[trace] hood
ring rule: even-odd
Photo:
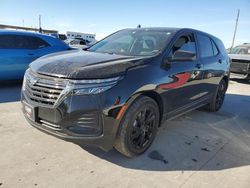
[[[91,52],[80,50],[72,50],[70,51],[60,52],[47,55],[40,58],[32,62],[30,65],[31,70],[37,73],[45,75],[64,78],[73,79],[83,79],[100,78],[104,78],[116,76],[125,73],[128,68],[136,66],[144,62],[142,57],[135,57],[127,56],[115,55],[100,53]]]
[[[237,60],[245,60],[250,61],[250,55],[242,54],[229,54],[229,56],[232,60],[236,59]]]

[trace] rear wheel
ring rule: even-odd
[[[118,133],[114,147],[121,153],[129,157],[133,157],[137,155],[141,154],[147,150],[152,143],[156,135],[159,123],[159,109],[157,103],[152,99],[148,97],[144,96],[135,100],[129,107],[125,113],[121,121]]]
[[[222,79],[218,87],[217,91],[212,100],[206,107],[207,110],[213,112],[218,111],[221,107],[222,106],[224,101],[225,95],[227,88],[227,84],[225,80],[223,79]]]

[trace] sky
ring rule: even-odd
[[[68,31],[84,32],[89,33],[95,33],[98,40],[118,30],[126,28],[135,28],[139,24],[143,27],[183,27],[192,28],[204,31],[219,37],[224,43],[226,47],[231,47],[237,11],[240,8],[240,15],[237,34],[235,41],[235,45],[250,41],[250,0],[181,0],[177,1],[161,0],[72,0],[11,0],[0,0],[0,24],[8,24],[38,28],[38,21],[39,13],[42,17],[42,28],[47,29],[53,29],[57,30],[61,33]]]

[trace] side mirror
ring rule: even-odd
[[[188,51],[181,50],[177,50],[174,54],[173,56],[168,58],[168,61],[192,61],[196,58],[196,54],[192,52]]]

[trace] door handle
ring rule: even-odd
[[[35,54],[33,53],[28,53],[28,55],[33,56]]]
[[[203,64],[196,64],[196,66],[194,66],[198,69],[201,69],[203,66]]]
[[[218,61],[221,65],[222,61],[220,58]]]

